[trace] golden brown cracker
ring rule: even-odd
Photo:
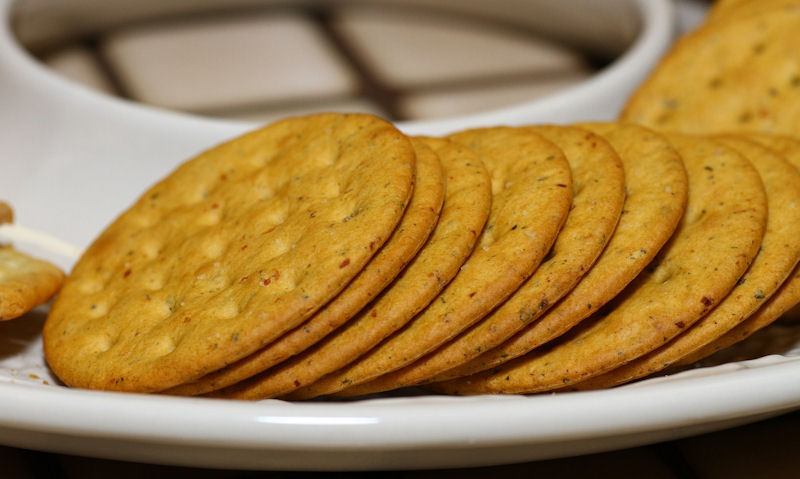
[[[461,366],[448,371],[436,379],[441,380],[473,374],[496,366],[522,355],[562,334],[609,302],[642,271],[671,236],[683,214],[687,198],[688,181],[682,160],[666,138],[656,132],[631,124],[604,123],[580,125],[602,135],[618,152],[624,166],[626,195],[621,217],[605,249],[587,274],[572,291],[537,321],[531,323],[507,341]]]
[[[198,395],[225,387],[250,377],[305,350],[350,319],[389,284],[422,247],[435,225],[441,209],[444,196],[444,179],[441,165],[437,154],[420,141],[412,140],[416,154],[416,181],[413,195],[403,217],[390,238],[366,266],[339,295],[313,315],[309,320],[262,349],[220,370],[207,375],[198,380],[171,388],[163,393],[177,395]]]
[[[61,285],[65,274],[57,267],[45,261],[34,258],[13,248],[9,245],[0,245],[0,320],[7,320],[19,317],[39,305],[47,301],[57,292]]]
[[[46,261],[34,258],[15,249],[10,245],[0,244],[0,321],[12,319],[21,316],[35,307],[49,300],[60,288],[64,278],[64,273],[56,266]],[[14,216],[12,208],[5,202],[0,201],[0,225],[13,222]]]
[[[298,388],[291,398],[310,397],[339,390],[346,385],[337,370],[347,365],[401,327],[422,310],[434,299],[455,275],[472,250],[488,216],[491,204],[491,183],[486,169],[474,153],[465,147],[443,139],[425,138],[419,140],[429,145],[439,154],[446,177],[446,196],[438,224],[424,247],[391,286],[347,324],[304,353],[259,375],[214,393],[213,396],[243,399],[256,399],[285,394]]]
[[[756,131],[791,135],[800,133],[800,54],[800,37],[796,33],[800,28],[800,7],[770,9],[754,14],[711,23],[681,38],[648,78],[632,96],[622,114],[621,119],[661,129],[697,133],[718,133]]]
[[[716,139],[746,157],[758,171],[764,184],[767,197],[768,215],[766,230],[757,255],[750,267],[731,292],[713,310],[667,344],[616,369],[575,385],[579,389],[596,389],[620,384],[652,374],[668,367],[707,345],[740,323],[765,304],[787,278],[800,258],[800,225],[796,220],[800,202],[800,173],[782,157],[766,148],[742,138],[729,136]]]
[[[347,284],[385,242],[400,219],[411,194],[414,169],[414,151],[410,141],[391,124],[369,114],[324,114],[285,119],[220,145],[189,160],[149,190],[99,236],[79,260],[49,314],[44,329],[44,350],[50,367],[66,384],[79,387],[147,392],[158,391],[196,379],[256,351],[308,318]]]
[[[684,159],[689,179],[689,195],[686,212],[674,236],[659,254],[653,264],[630,285],[607,315],[594,318],[572,330],[548,348],[537,350],[490,371],[437,384],[435,389],[456,394],[536,392],[560,388],[602,374],[661,346],[706,314],[733,288],[756,254],[763,235],[767,215],[765,193],[758,173],[741,155],[717,142],[697,137],[670,135],[670,140]]]
[[[349,386],[338,394],[343,395],[357,395],[375,391],[367,381],[400,368],[438,347],[480,319],[514,292],[525,279],[531,275],[550,248],[566,217],[572,198],[572,184],[569,166],[561,150],[532,131],[508,127],[498,127],[465,131],[451,135],[451,139],[475,151],[487,167],[492,180],[492,205],[489,219],[475,250],[456,277],[431,305],[401,330],[347,368],[346,376]]]
[[[375,379],[373,384],[381,389],[391,389],[420,384],[440,375],[446,375],[447,371],[468,361],[499,344],[520,329],[537,320],[548,308],[570,290],[589,269],[603,249],[617,224],[625,197],[623,168],[619,157],[607,142],[591,132],[573,127],[549,126],[528,127],[555,144],[564,152],[572,171],[574,197],[569,214],[548,256],[534,273],[508,300],[479,322],[452,340],[406,367]]]

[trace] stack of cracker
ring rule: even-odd
[[[44,330],[45,355],[52,369],[66,385],[98,389],[242,399],[360,396],[416,385],[451,394],[525,393],[610,387],[703,358],[769,324],[800,301],[800,222],[795,221],[800,195],[800,129],[800,66],[789,32],[800,26],[800,2],[776,0],[752,15],[753,0],[720,1],[703,27],[682,39],[631,100],[620,122],[477,128],[439,138],[406,136],[388,122],[369,115],[322,114],[283,120],[217,146],[185,163],[145,193],[101,234],[77,263],[50,312]]]

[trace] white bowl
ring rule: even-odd
[[[86,25],[100,22],[91,15],[111,17],[119,10],[135,18],[146,16],[145,4],[164,13],[216,5],[215,1],[136,2],[121,10],[118,2],[62,1],[57,9],[52,2],[41,0],[0,0],[0,132],[0,157],[3,164],[0,186],[3,198],[13,203],[21,222],[77,245],[86,245],[97,232],[148,185],[193,153],[254,126],[246,123],[199,117],[150,107],[92,91],[53,72],[22,48],[9,29],[13,8],[24,12],[17,24],[57,26],[67,7],[83,10],[75,14],[87,16]],[[436,135],[462,128],[498,124],[552,123],[613,118],[629,93],[640,82],[672,41],[675,14],[670,0],[506,0],[494,2],[443,0],[434,3],[437,7],[495,16],[507,22],[514,19],[587,48],[608,52],[621,51],[617,59],[587,80],[543,99],[467,116],[399,124],[408,133]],[[125,182],[114,181],[113,191],[109,191],[109,178],[125,178]],[[243,5],[254,0],[235,0]],[[431,0],[414,0],[421,5]],[[399,0],[373,0],[387,3]]]

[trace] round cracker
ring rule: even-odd
[[[620,118],[656,128],[694,133],[720,133],[750,131],[790,134],[800,133],[800,57],[796,54],[800,47],[800,37],[796,33],[800,27],[800,7],[766,10],[756,14],[712,23],[681,38],[649,77],[632,96]]]
[[[501,345],[484,353],[468,363],[453,369],[436,379],[441,380],[470,375],[499,365],[527,353],[564,333],[614,298],[648,265],[675,230],[683,214],[687,198],[688,181],[682,160],[666,138],[648,129],[630,124],[606,123],[580,125],[603,136],[618,152],[624,168],[626,196],[621,217],[605,249],[592,267],[572,291],[543,316]]]
[[[684,159],[689,179],[689,195],[686,212],[675,234],[648,269],[637,277],[608,314],[573,329],[550,347],[516,359],[493,370],[437,384],[436,390],[459,394],[498,392],[505,393],[528,393],[556,389],[602,374],[661,346],[706,314],[733,288],[756,254],[764,231],[767,213],[764,189],[758,173],[741,155],[717,142],[697,137],[670,135],[670,140]]]
[[[620,159],[608,143],[593,133],[573,127],[549,126],[528,127],[555,144],[564,152],[572,170],[574,196],[571,209],[548,256],[530,278],[504,303],[478,323],[455,338],[412,364],[374,380],[383,389],[391,389],[420,384],[435,378],[448,378],[448,370],[465,363],[502,342],[523,327],[534,322],[553,304],[569,291],[588,270],[603,250],[619,219],[625,195],[623,169]]]
[[[736,150],[750,161],[759,173],[764,184],[767,197],[768,213],[766,229],[758,253],[750,267],[731,292],[718,306],[691,327],[663,346],[620,367],[576,385],[577,389],[596,389],[620,384],[652,374],[668,367],[710,343],[740,323],[765,304],[787,278],[800,259],[800,242],[795,241],[800,235],[800,222],[796,221],[800,200],[800,173],[784,158],[764,147],[739,137],[721,137],[715,139]]]
[[[199,395],[231,385],[265,370],[305,350],[350,319],[388,285],[415,255],[425,242],[436,224],[444,199],[444,179],[441,165],[436,153],[421,142],[412,140],[416,154],[416,181],[413,195],[402,219],[387,242],[343,291],[304,323],[264,348],[220,370],[207,375],[196,381],[180,385],[163,392],[175,395]]]
[[[293,398],[310,397],[339,390],[347,384],[339,373],[333,373],[356,359],[401,327],[422,310],[436,297],[455,275],[472,250],[489,214],[491,202],[491,185],[488,173],[479,159],[469,149],[444,139],[421,138],[416,140],[430,145],[439,155],[446,178],[446,195],[439,221],[431,236],[419,253],[389,288],[351,321],[315,346],[283,364],[254,377],[213,394],[214,396],[244,399],[257,399],[278,396],[308,384],[293,394]]]
[[[346,396],[377,392],[383,386],[368,381],[407,365],[448,341],[487,314],[515,291],[534,271],[550,248],[567,215],[572,200],[572,181],[569,166],[561,150],[551,143],[529,130],[507,127],[473,129],[451,135],[451,139],[475,151],[487,167],[492,180],[492,204],[489,219],[476,248],[459,273],[434,302],[404,328],[348,368],[347,375],[350,386],[337,394]]]
[[[323,114],[280,121],[208,150],[178,167],[174,172],[155,185],[101,234],[77,263],[50,312],[44,328],[44,348],[49,365],[62,381],[71,386],[144,392],[161,390],[196,379],[258,350],[310,316],[354,277],[387,239],[399,221],[411,194],[415,159],[411,142],[390,123],[370,115]]]

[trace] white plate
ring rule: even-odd
[[[0,325],[0,426],[0,443],[26,448],[117,459],[221,468],[316,470],[432,468],[499,464],[603,451],[692,435],[752,421],[800,407],[800,326],[773,329],[772,338],[793,338],[794,348],[758,359],[693,370],[611,390],[552,395],[452,397],[421,395],[342,402],[289,403],[273,399],[256,403],[203,399],[194,399],[76,390],[52,385],[54,380],[43,365],[38,331],[43,317]]]
[[[557,395],[461,398],[420,395],[345,402],[286,403],[278,400],[249,403],[71,390],[58,385],[43,362],[40,333],[46,307],[22,319],[0,323],[0,444],[99,457],[197,466],[260,469],[365,469],[420,468],[498,464],[606,450],[690,435],[742,423],[800,407],[800,358],[796,347],[799,327],[780,331],[782,338],[796,338],[777,347],[767,342],[758,349],[778,353],[765,358],[692,371],[613,390]],[[70,245],[85,245],[144,188],[188,156],[249,126],[158,111],[101,96],[54,76],[20,50],[6,30],[0,29],[0,195],[14,203],[20,224],[60,239],[61,244],[13,233],[22,247],[32,249],[68,269],[75,258]],[[544,100],[464,118],[402,125],[408,132],[434,134],[468,126],[610,118],[670,42],[671,10],[667,0],[608,0],[610,4],[642,12],[644,32],[620,60],[584,84]],[[11,0],[0,0],[4,29]]]

